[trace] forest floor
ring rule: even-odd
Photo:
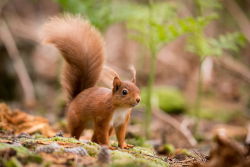
[[[218,166],[250,166],[250,150],[248,145],[244,145],[234,140],[228,138],[223,134],[216,136],[211,150],[209,155],[206,155],[196,149],[179,149],[168,155],[160,155],[151,147],[140,147],[136,146],[130,149],[119,149],[115,142],[111,145],[118,149],[110,150],[106,147],[101,146],[88,140],[78,140],[68,137],[61,132],[57,132],[51,127],[46,119],[42,117],[38,117],[30,115],[19,110],[11,110],[6,104],[0,104],[0,166],[14,167],[25,166],[94,166],[110,166],[114,167],[118,166],[135,167],[154,167],[175,166],[173,167],[190,166],[205,166],[209,167]]]

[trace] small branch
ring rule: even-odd
[[[181,125],[181,124],[169,115],[157,109],[154,109],[153,111],[153,115],[158,119],[169,125],[175,129],[183,135],[183,136],[186,140],[191,146],[195,146],[197,143],[197,142],[193,136],[192,135],[190,131],[186,127],[182,126]]]
[[[9,0],[1,0],[0,5],[0,15],[2,12],[2,10],[5,5],[8,1]]]
[[[231,0],[227,0],[223,2],[225,3],[224,4],[227,9],[239,26],[241,30],[246,37],[249,42],[250,42],[250,23],[247,17],[241,9],[236,2],[237,1]]]
[[[12,32],[12,36],[27,40],[28,40],[35,43],[40,43],[41,41],[41,39],[39,37],[39,29],[37,26],[37,24],[27,19],[22,18],[21,20],[20,18],[17,14],[13,13],[11,15],[7,15],[6,14],[5,19],[8,20],[8,24],[9,30],[13,31]]]
[[[247,134],[245,142],[247,145],[250,145],[250,124],[248,124],[247,127]]]
[[[6,20],[0,19],[0,38],[5,46],[8,53],[13,62],[13,65],[22,88],[23,88],[25,103],[26,105],[32,107],[30,106],[34,105],[36,100],[35,101],[34,88],[32,82],[29,76],[23,60],[22,60],[15,42],[13,37],[7,25],[5,21]]]
[[[229,56],[225,55],[227,56],[220,57],[222,58],[215,59],[215,62],[222,66],[226,69],[232,72],[241,78],[245,81],[249,83],[250,83],[250,69],[246,66],[234,60]]]

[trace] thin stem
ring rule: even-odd
[[[147,87],[147,99],[146,116],[146,128],[145,126],[146,134],[146,138],[149,138],[150,136],[150,125],[152,114],[152,102],[151,102],[153,91],[153,86],[155,78],[156,67],[156,63],[157,61],[156,56],[153,56],[151,59],[150,70],[148,82]]]
[[[196,9],[195,7],[196,11],[195,9],[195,15],[196,17],[201,16],[202,12],[202,7],[200,3],[200,0],[196,0],[194,1],[195,5]]]
[[[196,111],[195,109],[195,114],[198,118],[200,115],[201,101],[202,85],[202,73],[201,75],[202,71],[202,63],[201,60],[199,64],[198,75],[197,90],[196,102],[195,107]]]
[[[202,83],[203,85],[202,80],[202,68],[203,60],[205,60],[201,58],[199,62],[198,76],[197,89],[195,104],[195,112],[196,120],[194,130],[194,131],[197,136],[198,130],[200,119],[201,108],[202,96]]]
[[[4,19],[0,19],[0,39],[3,43],[4,44],[9,55],[13,62],[13,66],[15,70],[24,94],[25,104],[26,105],[29,107],[33,107],[36,101],[34,87],[32,81],[30,77],[23,61],[20,54],[13,36],[9,28]]]
[[[146,138],[149,138],[150,136],[150,125],[152,114],[152,105],[151,101],[153,92],[153,86],[155,78],[156,64],[157,59],[156,56],[156,49],[154,44],[153,33],[151,25],[152,19],[153,10],[152,8],[153,0],[150,0],[149,3],[149,15],[148,19],[149,33],[149,37],[148,44],[150,52],[150,69],[148,82],[147,87],[147,95],[146,104],[145,123],[145,132]]]

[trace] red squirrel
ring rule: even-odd
[[[95,86],[98,79],[103,68],[104,58],[104,42],[99,32],[87,21],[78,16],[71,16],[67,16],[51,18],[44,26],[44,42],[55,45],[62,55],[65,61],[62,74],[61,82],[62,86],[66,93],[68,102],[67,109],[67,116],[68,126],[71,136],[79,139],[81,134],[85,128],[88,128],[92,125],[94,132],[93,131],[92,141],[102,145],[106,145],[109,146],[109,138],[114,128],[118,142],[118,146],[121,148],[129,148],[133,146],[126,144],[125,139],[126,131],[130,117],[132,107],[136,106],[140,101],[140,91],[135,82],[135,73],[131,81],[121,81],[118,75],[113,78],[113,86],[112,90],[107,88]]]

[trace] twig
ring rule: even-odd
[[[39,36],[39,32],[36,30],[38,30],[37,25],[33,22],[27,19],[23,18],[22,19],[15,13],[17,12],[12,12],[11,15],[7,15],[6,14],[5,19],[9,21],[8,22],[9,29],[12,31],[12,35],[15,37],[17,37],[23,39],[28,40],[35,43],[40,43],[41,41],[41,40]]]
[[[232,72],[241,78],[245,81],[249,83],[250,83],[250,71],[247,67],[240,63],[239,63],[231,58],[232,57],[225,55],[227,56],[220,57],[222,58],[215,59],[215,63],[216,62],[220,65],[224,67],[226,69]]]
[[[248,19],[237,4],[236,1],[232,0],[227,0],[223,2],[225,3],[224,4],[227,9],[230,13],[239,26],[241,30],[246,37],[249,42],[250,42],[250,23]]]
[[[0,3],[0,15],[2,12],[2,10],[5,5],[8,1],[9,0],[2,0]]]
[[[247,145],[250,145],[250,124],[248,124],[247,127],[247,132],[248,130],[245,142]]]
[[[158,109],[154,109],[153,111],[153,115],[158,119],[169,125],[174,128],[182,134],[183,136],[191,146],[195,146],[197,143],[197,142],[193,136],[192,135],[190,131],[186,128],[187,127],[181,126],[181,124],[169,115],[165,113],[164,113]]]
[[[8,27],[8,26],[4,20],[0,18],[0,37],[7,50],[8,54],[12,60],[13,61],[13,65],[19,80],[24,93],[25,104],[30,107],[35,104],[36,99],[35,101],[34,88],[32,82],[29,76],[23,61],[20,55],[13,37]]]

